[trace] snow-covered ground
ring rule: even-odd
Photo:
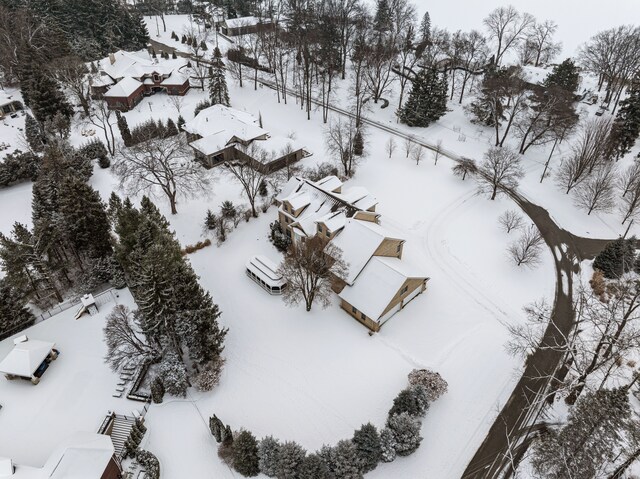
[[[41,467],[63,439],[77,432],[96,432],[109,410],[127,415],[140,408],[140,404],[121,398],[113,398],[119,378],[104,362],[106,347],[103,340],[103,331],[105,317],[117,302],[134,308],[134,301],[127,289],[114,292],[112,300],[101,306],[98,314],[94,316],[84,315],[78,320],[73,320],[78,307],[69,309],[26,330],[0,342],[0,357],[4,358],[13,347],[13,338],[24,333],[31,339],[55,342],[60,355],[45,372],[39,384],[34,386],[31,382],[24,380],[7,381],[3,375],[0,380],[0,455],[11,458],[17,464]]]

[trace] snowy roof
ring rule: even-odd
[[[110,436],[92,433],[78,433],[65,441],[50,457],[43,468],[43,478],[58,479],[100,479],[104,473],[106,468],[114,453],[114,447]]]
[[[92,86],[96,87],[113,85],[114,81],[109,75],[105,74],[95,74],[97,75],[92,75],[90,78]]]
[[[224,22],[227,28],[236,28],[250,26],[254,26],[260,23],[260,19],[254,16],[245,16],[247,17],[242,17],[231,19],[226,19]]]
[[[378,204],[378,202],[376,198],[370,194],[366,188],[362,187],[355,186],[348,189],[339,194],[338,195],[346,201],[363,210],[366,210]]]
[[[311,203],[311,199],[310,195],[303,191],[299,191],[286,198],[285,197],[285,201],[290,204],[293,210],[297,210],[310,204]]]
[[[316,223],[323,223],[327,227],[330,232],[335,232],[345,226],[347,219],[346,215],[341,211],[337,212],[332,212],[318,219]]]
[[[228,141],[234,136],[245,141],[249,141],[261,136],[267,135],[267,131],[259,127],[257,120],[250,114],[218,104],[202,110],[196,115],[194,119],[186,123],[183,128],[186,132],[204,137],[224,131],[228,131],[229,135]]]
[[[187,74],[180,72],[173,73],[166,79],[161,82],[161,85],[169,86],[170,85],[178,85],[180,86],[185,84],[185,82],[189,81],[189,77]]]
[[[342,251],[342,259],[347,263],[348,269],[346,280],[347,284],[353,284],[356,279],[359,275],[387,235],[384,229],[375,223],[353,219],[348,219],[345,226],[342,231],[337,237],[333,239],[332,243]],[[379,228],[369,227],[371,225]]]
[[[225,131],[222,131],[209,135],[190,143],[190,146],[207,156],[214,154],[226,148],[230,139],[228,133]]]
[[[125,77],[122,79],[108,90],[104,95],[104,97],[115,97],[119,98],[124,97],[128,97],[131,95],[142,86],[141,82],[133,78],[129,77]]]
[[[316,185],[321,188],[325,191],[330,192],[334,192],[338,189],[342,187],[343,183],[339,178],[333,175],[329,175],[315,182]]]
[[[296,140],[283,136],[271,136],[264,140],[260,140],[259,146],[266,151],[272,153],[274,158],[281,158],[287,150],[294,152],[304,148],[304,146]]]
[[[351,286],[347,285],[338,296],[345,300],[374,321],[378,320],[393,298],[398,292],[407,279],[406,275],[402,273],[400,269],[392,267],[389,260],[395,259],[396,263],[401,263],[401,259],[373,257],[359,275],[357,281]]]
[[[177,67],[178,62],[172,62],[160,64],[152,60],[133,53],[120,50],[112,54],[114,61],[108,56],[99,62],[101,70],[111,77],[116,80],[126,77],[140,78],[146,75],[150,75],[154,73],[161,75],[170,75]]]
[[[277,272],[278,266],[268,258],[262,255],[255,255],[246,264],[246,268],[251,271],[264,281],[264,282],[270,286],[283,286],[286,282],[281,275]]]
[[[550,72],[549,70],[541,67],[529,66],[522,67],[525,79],[530,83],[539,85],[542,84]]]
[[[11,352],[0,362],[0,372],[23,377],[31,377],[48,355],[54,347],[55,343],[31,339],[28,339],[15,345]]]

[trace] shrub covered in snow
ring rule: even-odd
[[[185,397],[188,386],[188,374],[185,366],[176,353],[172,352],[168,352],[162,360],[158,369],[158,375],[162,380],[166,392],[175,396]]]
[[[267,436],[261,440],[258,446],[259,468],[261,472],[269,477],[276,477],[278,470],[278,456],[280,448],[280,444],[279,441],[271,436]]]
[[[394,461],[397,455],[396,450],[396,443],[395,439],[394,434],[389,428],[384,428],[380,434],[381,456],[382,461],[388,463]]]
[[[439,373],[426,369],[414,369],[409,373],[408,377],[410,385],[421,385],[426,389],[428,401],[432,402],[436,400],[447,392],[448,388],[448,383],[443,379]]]
[[[393,415],[388,419],[387,424],[388,429],[393,433],[393,444],[397,454],[400,456],[408,456],[417,450],[422,440],[420,433],[421,424],[419,420],[404,412],[400,414]]]
[[[225,361],[223,357],[219,357],[214,361],[206,364],[196,377],[195,382],[197,389],[204,392],[209,391],[219,384],[223,366]]]
[[[352,440],[355,445],[361,468],[364,473],[374,470],[377,466],[381,459],[382,452],[380,440],[380,437],[376,428],[373,424],[367,423],[353,433],[354,435]]]
[[[298,477],[308,479],[331,479],[332,477],[329,468],[323,459],[318,454],[314,453],[306,456],[303,460],[298,471]]]
[[[270,224],[270,239],[272,243],[279,251],[286,252],[291,244],[291,239],[284,234],[281,227],[280,223],[276,220]]]
[[[149,479],[160,479],[160,464],[156,456],[148,451],[141,449],[137,451],[135,456],[137,461],[143,466],[146,472],[145,477]]]
[[[424,415],[429,406],[427,391],[422,385],[413,385],[400,391],[394,400],[393,405],[389,412],[389,417],[406,412],[410,415],[415,417],[419,417]]]
[[[252,433],[245,430],[241,430],[233,442],[232,454],[233,462],[233,468],[242,475],[246,477],[256,476],[260,473],[258,451],[258,444],[256,439]]]
[[[298,470],[306,455],[306,450],[296,443],[291,441],[283,443],[279,448],[277,456],[277,472],[276,477],[279,479],[296,479],[299,477]]]
[[[358,479],[363,478],[356,447],[352,441],[348,440],[343,440],[338,442],[336,446],[332,447],[326,445],[321,448],[319,455],[328,467],[329,471],[330,477],[349,479]]]
[[[150,387],[151,397],[153,402],[157,404],[162,403],[164,397],[165,391],[163,383],[161,378],[156,376],[151,383]]]

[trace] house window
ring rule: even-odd
[[[361,318],[364,322],[365,321],[367,320],[367,316],[363,313],[361,313]]]
[[[291,232],[288,228],[286,231],[286,235],[290,238],[291,238]]]
[[[396,252],[399,254],[401,251],[402,247],[402,243],[399,243],[397,246]]]
[[[400,294],[403,295],[408,291],[408,285],[406,286],[402,289]]]
[[[326,236],[329,237],[331,236],[331,234],[329,230],[326,231]]]
[[[353,305],[352,308],[352,312],[353,314],[357,314],[358,311],[357,310]]]

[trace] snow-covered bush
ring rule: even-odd
[[[270,239],[272,243],[279,251],[286,252],[291,244],[291,239],[284,234],[281,227],[280,223],[276,220],[270,224]]]
[[[360,463],[355,444],[349,440],[340,440],[333,449],[332,459],[333,459],[332,467],[331,467],[336,478],[345,479],[359,479],[363,477],[361,472]]]
[[[151,383],[150,388],[151,396],[153,403],[159,404],[163,402],[164,395],[165,391],[161,378],[156,376]]]
[[[394,433],[388,428],[384,428],[380,434],[381,456],[382,461],[387,463],[392,462],[395,460],[397,454],[396,451],[396,443]]]
[[[352,441],[355,444],[361,468],[364,473],[374,470],[377,466],[381,459],[382,452],[380,440],[380,437],[376,428],[373,424],[367,423],[359,429],[355,431]]]
[[[323,459],[316,453],[305,456],[298,471],[298,477],[306,479],[331,479],[331,474],[329,468]]]
[[[172,352],[168,352],[160,363],[158,370],[158,375],[162,380],[166,392],[175,396],[185,397],[188,386],[188,376],[186,368],[176,353]]]
[[[241,430],[233,442],[232,454],[233,460],[233,468],[242,475],[246,477],[251,477],[256,476],[260,473],[258,451],[258,444],[256,439],[252,433],[245,430]]]
[[[206,364],[196,377],[195,382],[197,389],[204,392],[209,391],[219,384],[223,366],[224,364],[224,358],[218,357],[216,361]]]
[[[276,477],[278,469],[278,454],[280,449],[280,445],[279,441],[271,436],[267,436],[261,440],[258,446],[259,467],[261,472],[269,477]]]
[[[426,389],[428,401],[432,402],[436,400],[447,392],[448,388],[448,383],[443,379],[439,373],[426,369],[414,369],[409,373],[408,377],[410,385],[421,385]]]
[[[417,450],[422,440],[420,433],[421,424],[419,420],[404,412],[400,414],[392,415],[387,422],[387,426],[393,434],[394,442],[394,447],[398,456],[408,456]]]
[[[222,441],[223,430],[225,429],[223,422],[214,414],[209,420],[209,427],[212,434],[216,440],[216,442],[221,443]]]
[[[416,417],[423,416],[428,408],[430,406],[426,389],[421,385],[414,385],[400,391],[394,400],[393,405],[389,412],[389,417],[406,412],[410,415]]]
[[[141,449],[137,451],[135,456],[137,461],[143,466],[146,472],[145,478],[152,479],[160,479],[160,464],[156,456],[148,451]]]
[[[277,456],[277,472],[276,477],[279,479],[298,479],[298,470],[302,462],[306,455],[306,450],[296,443],[288,441],[280,446]]]

